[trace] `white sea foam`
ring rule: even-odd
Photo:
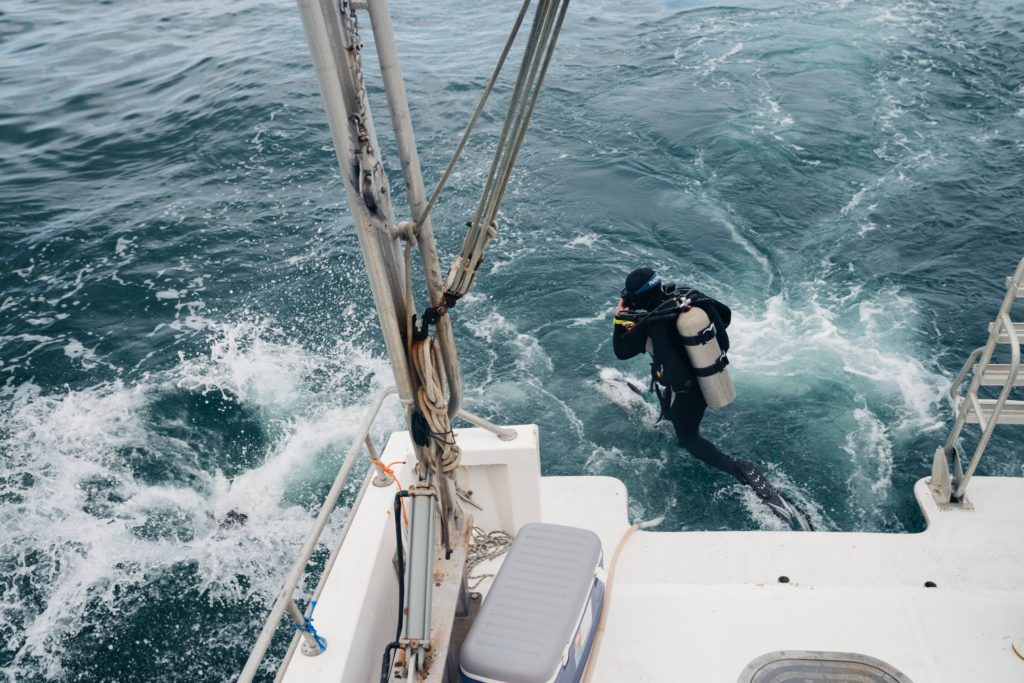
[[[511,341],[511,349],[515,356],[514,364],[519,369],[533,375],[539,375],[552,370],[553,366],[552,361],[534,336],[519,332],[505,317],[495,311],[491,311],[477,322],[472,328],[472,333],[490,344],[505,341]]]
[[[599,393],[614,404],[638,414],[642,414],[653,419],[657,418],[657,409],[642,396],[637,393],[631,386],[644,390],[649,382],[649,379],[643,379],[623,372],[617,368],[607,367],[599,367],[599,380],[594,384]]]
[[[700,73],[704,76],[709,76],[713,74],[719,66],[742,51],[744,48],[744,42],[737,42],[731,48],[721,55],[706,60],[700,67]]]
[[[587,233],[589,234],[578,235],[567,243],[567,247],[589,247],[594,245],[600,238],[600,236],[594,233]]]
[[[759,249],[756,245],[741,232],[739,228],[732,220],[727,218],[725,222],[726,227],[733,241],[742,247],[758,264],[767,276],[766,287],[770,287],[773,283],[775,278],[775,272],[769,260],[763,251]]]
[[[781,294],[769,298],[764,312],[758,316],[750,316],[741,311],[734,311],[731,357],[734,361],[732,371],[740,381],[763,382],[771,378],[784,378],[784,382],[773,382],[774,389],[787,391],[801,391],[824,378],[835,376],[837,369],[868,381],[873,395],[899,396],[900,428],[933,429],[941,425],[936,409],[948,380],[936,371],[927,367],[906,349],[907,339],[906,319],[913,317],[911,301],[891,293],[872,300],[821,303],[817,294],[802,302],[792,302]],[[857,314],[857,324],[850,326],[847,314],[842,325],[838,318],[853,311]],[[809,290],[821,285],[808,284]]]
[[[587,326],[596,323],[602,323],[608,320],[609,315],[611,311],[611,306],[607,307],[604,307],[592,316],[587,317],[573,318],[568,320],[568,327],[578,327]]]
[[[5,386],[0,419],[0,446],[5,454],[0,489],[8,527],[0,538],[0,554],[22,578],[7,585],[0,599],[0,632],[15,634],[13,672],[28,667],[52,680],[65,676],[61,641],[89,626],[85,605],[95,598],[117,607],[117,596],[185,562],[195,568],[200,585],[195,588],[215,596],[243,599],[249,593],[272,597],[296,550],[296,529],[308,528],[310,512],[288,499],[288,482],[329,480],[334,471],[319,472],[319,458],[328,457],[334,466],[359,424],[364,408],[353,401],[378,384],[387,364],[350,346],[315,352],[280,340],[265,323],[215,325],[210,353],[183,360],[175,367],[137,383],[109,382],[78,390],[44,394],[35,385]],[[188,454],[196,445],[154,434],[149,411],[154,401],[175,391],[227,394],[259,413],[270,437],[262,464],[233,478],[197,467]],[[185,479],[152,483],[132,460],[169,463],[190,473]],[[223,527],[223,518],[232,509],[249,517],[244,525]],[[71,344],[65,349],[72,357],[85,357],[86,347]],[[382,430],[398,422],[389,412],[380,426]],[[332,522],[336,529],[345,512],[340,511]]]
[[[849,201],[840,211],[840,215],[847,215],[861,203],[867,190],[867,187],[862,188],[853,195]]]
[[[861,527],[867,529],[876,528],[880,520],[878,515],[890,490],[893,470],[893,444],[887,427],[868,407],[861,396],[862,407],[855,408],[852,413],[857,428],[848,434],[843,448],[849,455],[854,470],[848,481],[851,503],[859,507],[856,511]],[[867,500],[867,504],[860,503]]]

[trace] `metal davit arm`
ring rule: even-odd
[[[401,401],[406,406],[412,405],[414,388],[403,337],[404,322],[407,318],[402,293],[402,269],[387,183],[377,152],[379,148],[365,93],[358,53],[358,36],[351,27],[344,26],[345,17],[339,4],[348,5],[346,0],[340,3],[329,0],[297,0],[300,10],[323,100],[346,194],[353,217],[375,305]]]
[[[421,225],[416,236],[431,307],[442,303],[443,282],[430,219],[426,212],[426,197],[407,97],[401,72],[387,0],[371,0],[367,5],[377,53],[404,178],[413,221]],[[453,419],[461,407],[463,391],[461,375],[450,316],[444,314],[436,323],[436,338],[442,358],[448,387],[448,416]]]

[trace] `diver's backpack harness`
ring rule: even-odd
[[[695,290],[677,290],[669,284],[666,288],[667,299],[651,311],[641,314],[624,311],[618,314],[617,318],[639,325],[661,321],[676,320],[677,339],[690,362],[707,405],[713,408],[725,407],[735,399],[735,390],[726,369],[730,361],[726,354],[730,345],[725,323],[712,299]],[[654,362],[652,366],[651,388],[657,394],[661,408],[661,419],[667,415],[671,404],[672,390],[664,385],[660,364]]]

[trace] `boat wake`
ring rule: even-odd
[[[0,545],[0,561],[6,569],[0,580],[0,630],[10,658],[4,670],[18,680],[66,678],[65,658],[77,656],[76,667],[95,666],[96,677],[113,679],[97,646],[84,662],[74,650],[74,636],[89,632],[90,638],[120,648],[128,638],[151,659],[162,653],[209,647],[211,630],[246,632],[246,623],[274,596],[311,521],[311,510],[328,487],[363,413],[362,394],[387,377],[387,364],[348,345],[320,354],[278,338],[266,324],[211,325],[210,353],[185,359],[167,371],[147,375],[134,383],[116,381],[50,394],[28,383],[16,388],[0,414],[4,475],[0,481],[0,506],[6,526]],[[219,606],[225,622],[212,613],[196,621],[192,630],[143,615],[192,599]],[[169,678],[203,678],[202,672],[177,666]],[[397,413],[379,422],[377,437],[398,425]],[[331,523],[337,528],[347,511],[339,508]]]

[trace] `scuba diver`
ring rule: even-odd
[[[731,310],[723,304],[694,290],[663,284],[659,276],[651,268],[637,268],[628,275],[614,319],[613,346],[616,357],[621,360],[632,358],[645,351],[652,356],[651,389],[655,391],[661,404],[661,419],[668,418],[673,425],[679,445],[699,460],[732,476],[751,489],[777,517],[794,529],[814,530],[805,516],[773,486],[753,463],[724,454],[713,444],[699,435],[699,426],[708,404],[676,323],[680,313],[695,307],[704,311],[711,323],[707,329],[717,341],[722,353],[716,366],[702,369],[701,376],[722,371],[727,362],[724,353],[728,348],[728,337],[725,330],[731,319]]]

